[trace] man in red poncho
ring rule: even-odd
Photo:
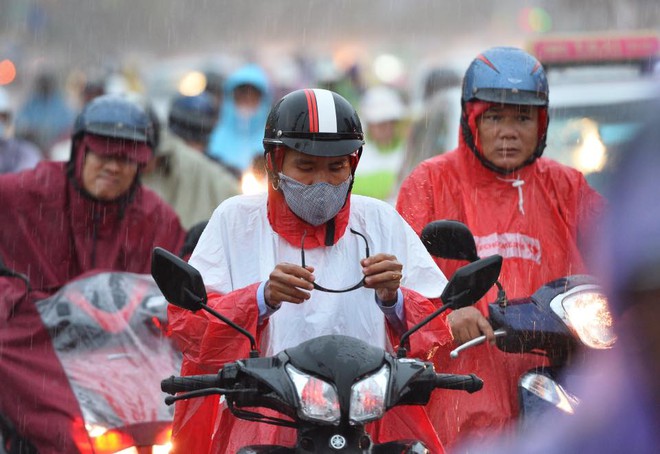
[[[548,121],[548,85],[544,70],[537,60],[518,48],[497,47],[486,51],[473,60],[464,77],[459,145],[457,149],[421,163],[403,183],[397,201],[397,209],[418,234],[428,222],[440,219],[458,220],[466,224],[475,236],[480,257],[500,253],[504,258],[500,279],[509,298],[526,297],[549,281],[567,275],[586,272],[579,245],[592,221],[603,205],[602,199],[588,184],[579,171],[540,157],[545,146]],[[518,414],[517,380],[523,371],[542,363],[538,357],[504,353],[490,344],[464,351],[458,360],[452,361],[449,372],[458,373],[474,372],[485,381],[481,392],[470,395],[437,391],[428,412],[444,444],[451,447],[464,436],[480,437],[502,429]],[[446,316],[457,345],[483,334],[493,343],[493,331],[487,319],[487,304],[497,299],[494,289],[475,306],[455,311]],[[445,274],[450,275],[462,262],[435,259]]]
[[[403,331],[433,312],[434,306],[426,297],[438,297],[447,282],[414,232],[388,203],[350,193],[363,142],[363,133],[356,111],[343,97],[326,89],[297,90],[282,98],[272,109],[266,125],[264,144],[270,184],[267,194],[229,198],[215,210],[189,261],[200,271],[210,295],[208,304],[256,336],[262,354],[268,356],[325,333],[354,336],[377,347],[393,349]],[[234,452],[247,444],[296,444],[295,430],[234,418],[217,396],[177,402],[172,438],[176,453]],[[181,341],[184,358],[181,375],[214,373],[227,362],[248,357],[249,341],[226,324],[199,312],[194,313],[170,306],[169,317],[173,336]],[[421,440],[435,453],[444,452],[422,406],[397,407],[367,428],[376,443],[405,439]],[[443,320],[438,317],[412,336],[410,356],[447,363],[451,337]],[[305,265],[301,261],[301,248],[305,254]],[[328,289],[344,289],[338,294]]]
[[[91,270],[116,270],[149,274],[152,249],[157,246],[178,252],[183,244],[185,233],[174,211],[154,193],[140,185],[139,174],[152,154],[153,140],[151,122],[141,107],[121,97],[108,95],[96,99],[87,105],[76,121],[70,162],[42,162],[35,169],[16,174],[0,176],[0,257],[6,268],[28,276],[31,288],[29,292],[19,280],[0,276],[0,375],[4,384],[0,393],[0,413],[10,421],[19,435],[37,448],[40,453],[80,453],[73,439],[87,441],[86,429],[80,423],[80,410],[33,303],[52,294],[69,281]]]

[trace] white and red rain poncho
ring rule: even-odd
[[[311,299],[300,305],[286,303],[262,324],[258,324],[257,288],[280,262],[300,263],[302,232],[307,231],[305,241],[306,263],[314,267],[317,282],[330,288],[347,288],[362,279],[360,260],[365,257],[364,241],[347,230],[353,228],[367,237],[371,253],[385,252],[393,254],[404,264],[402,285],[406,321],[410,327],[434,310],[434,305],[422,295],[438,297],[446,284],[446,280],[413,231],[390,206],[381,201],[353,195],[335,218],[334,245],[324,246],[326,224],[315,227],[297,218],[286,205],[282,195],[271,188],[268,195],[238,196],[227,200],[214,212],[189,262],[200,271],[210,293],[208,304],[254,334],[263,355],[269,355],[319,335],[335,333],[354,336],[377,346],[390,349],[399,342],[374,300],[374,290],[362,288],[338,295],[313,290]],[[295,433],[292,429],[235,419],[217,397],[177,402],[174,425],[174,444],[177,452],[233,452],[247,444],[295,444]],[[169,315],[173,335],[181,341],[184,354],[183,375],[215,372],[227,362],[247,357],[250,345],[247,339],[225,324],[199,311],[193,314],[171,306]],[[415,438],[424,441],[435,452],[443,451],[423,407],[408,406],[392,410],[381,420],[369,426],[370,433],[376,442]],[[412,336],[410,355],[432,360],[452,342],[444,320],[438,318]]]

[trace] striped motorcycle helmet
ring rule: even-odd
[[[267,153],[273,146],[282,145],[308,155],[324,157],[335,157],[348,155],[360,151],[364,143],[364,136],[360,120],[354,107],[339,94],[325,89],[302,89],[287,94],[274,105],[267,118],[263,143]]]

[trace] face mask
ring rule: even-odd
[[[343,182],[336,186],[326,182],[322,182],[309,185],[303,184],[279,172],[279,186],[282,190],[286,202],[289,207],[296,215],[310,224],[316,226],[323,224],[334,217],[341,209],[345,202],[352,179],[351,175]]]
[[[236,108],[237,116],[242,119],[249,119],[253,116],[254,116],[256,111],[256,107],[248,106],[236,106]]]

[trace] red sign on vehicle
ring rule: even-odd
[[[648,59],[660,55],[660,36],[656,34],[614,36],[589,36],[546,38],[531,42],[530,51],[543,63],[575,63],[624,61]]]

